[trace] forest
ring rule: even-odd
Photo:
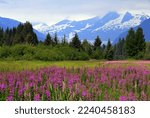
[[[124,38],[120,38],[118,42],[119,43],[113,44],[115,45],[112,44],[110,39],[108,39],[108,43],[107,44],[103,44],[101,40],[100,36],[98,36],[94,39],[94,43],[93,44],[89,42],[88,43],[88,39],[84,39],[82,42],[76,32],[73,38],[72,38],[70,42],[68,40],[65,35],[60,40],[58,37],[56,32],[54,36],[48,33],[44,41],[39,41],[30,22],[27,22],[23,24],[19,23],[18,27],[15,27],[12,29],[7,28],[6,30],[0,28],[0,59],[3,60],[36,60],[51,61],[72,60],[92,60],[90,59],[99,60],[122,60],[131,59],[146,60],[150,59],[150,43],[146,42],[145,41],[143,29],[139,27],[136,31],[132,28],[129,30],[127,36]]]

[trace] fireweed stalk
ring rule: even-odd
[[[96,101],[94,100],[103,101],[108,100],[108,101],[112,100],[119,101],[117,100],[125,101],[150,100],[150,70],[143,66],[137,67],[139,66],[120,66],[122,65],[114,66],[106,65],[106,66],[91,68],[70,68],[70,69],[55,67],[43,68],[33,71],[29,70],[25,70],[21,72],[14,72],[0,73],[0,100],[3,101],[7,100],[8,101],[59,101],[57,100],[66,101],[72,100],[77,101],[81,100],[88,101]]]

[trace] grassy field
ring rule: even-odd
[[[0,61],[0,72],[16,71],[27,70],[32,70],[40,68],[54,66],[70,68],[73,67],[99,67],[103,65],[109,64],[110,65],[114,65],[114,66],[119,63],[120,64],[128,66],[129,65],[144,65],[148,67],[149,69],[150,67],[150,61],[137,61],[133,60],[123,61],[104,61],[92,60],[90,61]]]
[[[47,67],[52,66],[56,66],[69,68],[72,67],[92,67],[99,66],[105,63],[102,61],[55,61],[57,62],[53,61],[55,62],[45,61],[0,61],[0,72],[14,71],[29,70],[27,69],[32,70],[39,68]]]

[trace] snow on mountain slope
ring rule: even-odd
[[[34,28],[35,29],[41,32],[43,32],[47,30],[49,30],[49,26],[48,25],[43,23],[38,23],[40,24],[37,24],[33,26]]]
[[[99,28],[98,30],[106,30],[104,31],[110,30],[121,29],[121,30],[130,28],[131,27],[135,27],[141,24],[141,22],[142,22],[150,17],[148,16],[144,16],[140,14],[136,14],[133,16],[130,14],[130,17],[129,15],[128,11],[125,15],[123,14],[121,14],[119,18],[112,20],[107,23],[103,26]],[[97,30],[97,29],[95,30],[96,32]],[[132,16],[132,19],[131,17]]]
[[[126,31],[132,27],[135,27],[139,25],[144,21],[149,18],[150,18],[149,16],[143,13],[139,14],[134,14],[127,12],[123,14],[120,14],[115,12],[111,12],[102,17],[95,17],[90,19],[79,21],[64,20],[56,24],[51,26],[43,25],[40,24],[36,26],[34,26],[34,28],[41,32],[45,34],[49,33],[53,35],[56,32],[59,37],[63,37],[64,33],[65,34],[67,38],[72,38],[75,32],[77,32],[81,40],[86,39],[90,40],[88,41],[93,41],[97,36],[98,35],[100,36],[102,41],[106,41],[109,39],[114,40],[122,33]]]
[[[144,21],[138,26],[134,27],[135,32],[138,28],[139,27],[141,27],[142,28],[144,33],[145,39],[147,42],[150,42],[150,35],[149,31],[150,27],[150,19],[148,19]],[[119,38],[125,38],[127,36],[128,32],[129,31],[126,31],[122,33],[114,40],[113,44],[116,44],[118,42]]]

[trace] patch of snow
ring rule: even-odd
[[[92,31],[95,32],[101,30],[107,31],[110,30],[114,30],[119,29],[123,30],[124,29],[128,29],[132,27],[135,27],[141,24],[142,20],[141,19],[143,16],[146,20],[147,18],[148,20],[149,16],[144,16],[140,14],[135,14],[131,20],[130,18],[130,20],[123,23],[122,24],[122,20],[124,16],[123,14],[121,15],[120,16],[120,17],[114,20],[112,20],[105,24],[105,25],[94,30]]]

